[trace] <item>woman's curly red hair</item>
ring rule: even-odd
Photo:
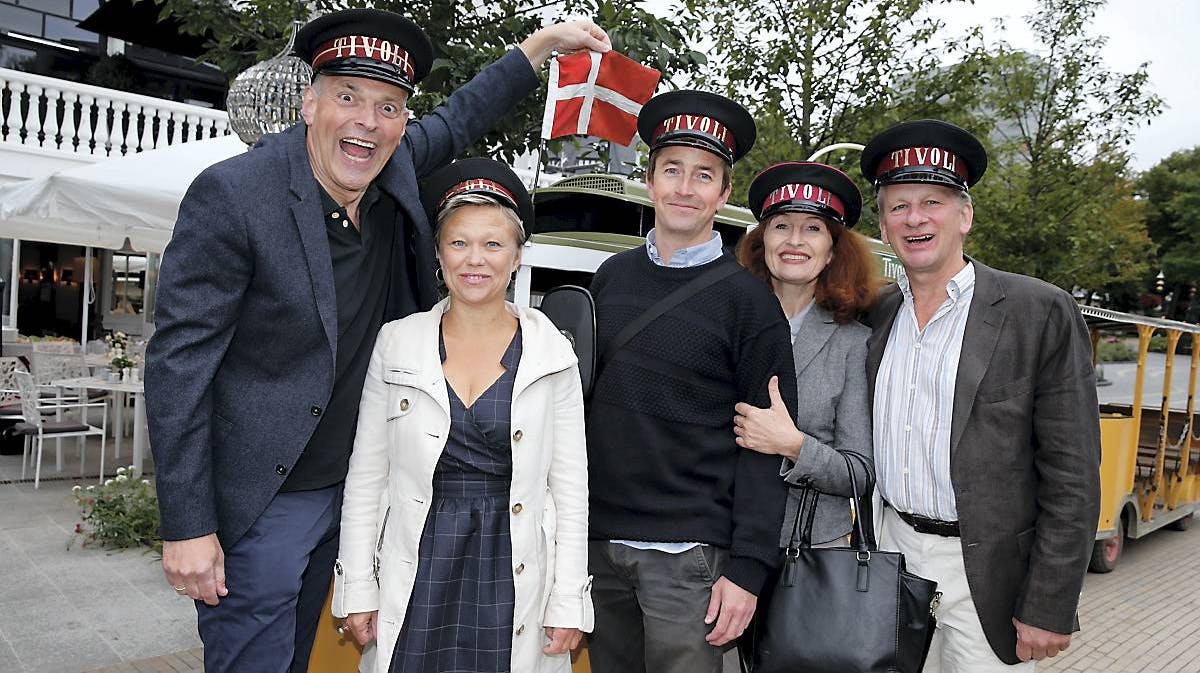
[[[873,305],[881,282],[877,264],[863,236],[829,220],[825,220],[833,241],[833,258],[817,278],[814,301],[820,306],[831,313],[835,321],[843,324],[849,322]],[[765,221],[742,237],[736,248],[737,260],[751,273],[774,288],[774,283],[766,263],[763,238],[765,229]]]

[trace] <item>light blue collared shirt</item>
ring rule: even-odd
[[[647,233],[646,242],[647,253],[652,261],[657,265],[672,268],[688,268],[702,265],[718,259],[723,253],[723,244],[719,232],[713,231],[711,237],[708,241],[692,246],[676,250],[668,263],[664,263],[656,245],[656,232],[653,228]]]
[[[656,233],[653,228],[646,235],[646,250],[649,257],[656,265],[672,268],[688,268],[702,265],[718,259],[723,253],[723,244],[719,232],[713,231],[710,239],[702,243],[675,251],[669,263],[664,263],[655,243]],[[654,550],[674,554],[682,553],[702,544],[698,542],[654,542],[627,540],[610,540],[612,542],[643,550]]]

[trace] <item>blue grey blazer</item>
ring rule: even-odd
[[[797,462],[784,458],[781,474],[790,485],[811,487],[820,493],[813,526],[812,543],[827,543],[848,535],[852,524],[848,499],[852,492],[846,464],[837,451],[851,451],[865,457],[872,474],[867,474],[860,461],[854,461],[856,481],[864,496],[869,498],[868,488],[873,481],[873,456],[868,389],[866,378],[867,342],[872,330],[857,322],[837,324],[829,312],[814,304],[805,317],[793,345],[797,382],[797,427],[806,435]],[[791,488],[789,494],[780,541],[780,546],[786,546],[791,535],[803,488]]]
[[[225,549],[240,539],[271,501],[305,447],[331,395],[337,345],[336,297],[321,201],[305,148],[306,124],[300,123],[280,134],[266,137],[257,148],[204,170],[189,188],[160,268],[155,332],[147,351],[145,390],[164,540],[189,539],[216,532]],[[453,159],[540,82],[523,53],[515,48],[453,94],[443,106],[410,125],[376,183],[393,197],[408,218],[410,237],[396,237],[415,265],[399,281],[412,283],[420,306],[405,307],[389,299],[385,322],[435,304],[433,233],[418,197],[417,180]]]

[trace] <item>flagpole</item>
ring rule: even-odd
[[[530,189],[531,200],[531,215],[534,221],[530,223],[532,227],[536,222],[536,198],[534,198],[534,192],[539,188],[542,164],[545,160],[548,142],[544,137],[539,142],[533,183]]]

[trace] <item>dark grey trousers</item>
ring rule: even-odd
[[[595,628],[588,638],[590,660],[593,673],[721,673],[724,648],[715,647],[704,641],[713,626],[704,623],[713,585],[720,574],[729,552],[710,546],[699,546],[679,554],[636,549],[623,544],[592,540],[589,544],[589,572],[593,575],[592,596],[595,612]]]

